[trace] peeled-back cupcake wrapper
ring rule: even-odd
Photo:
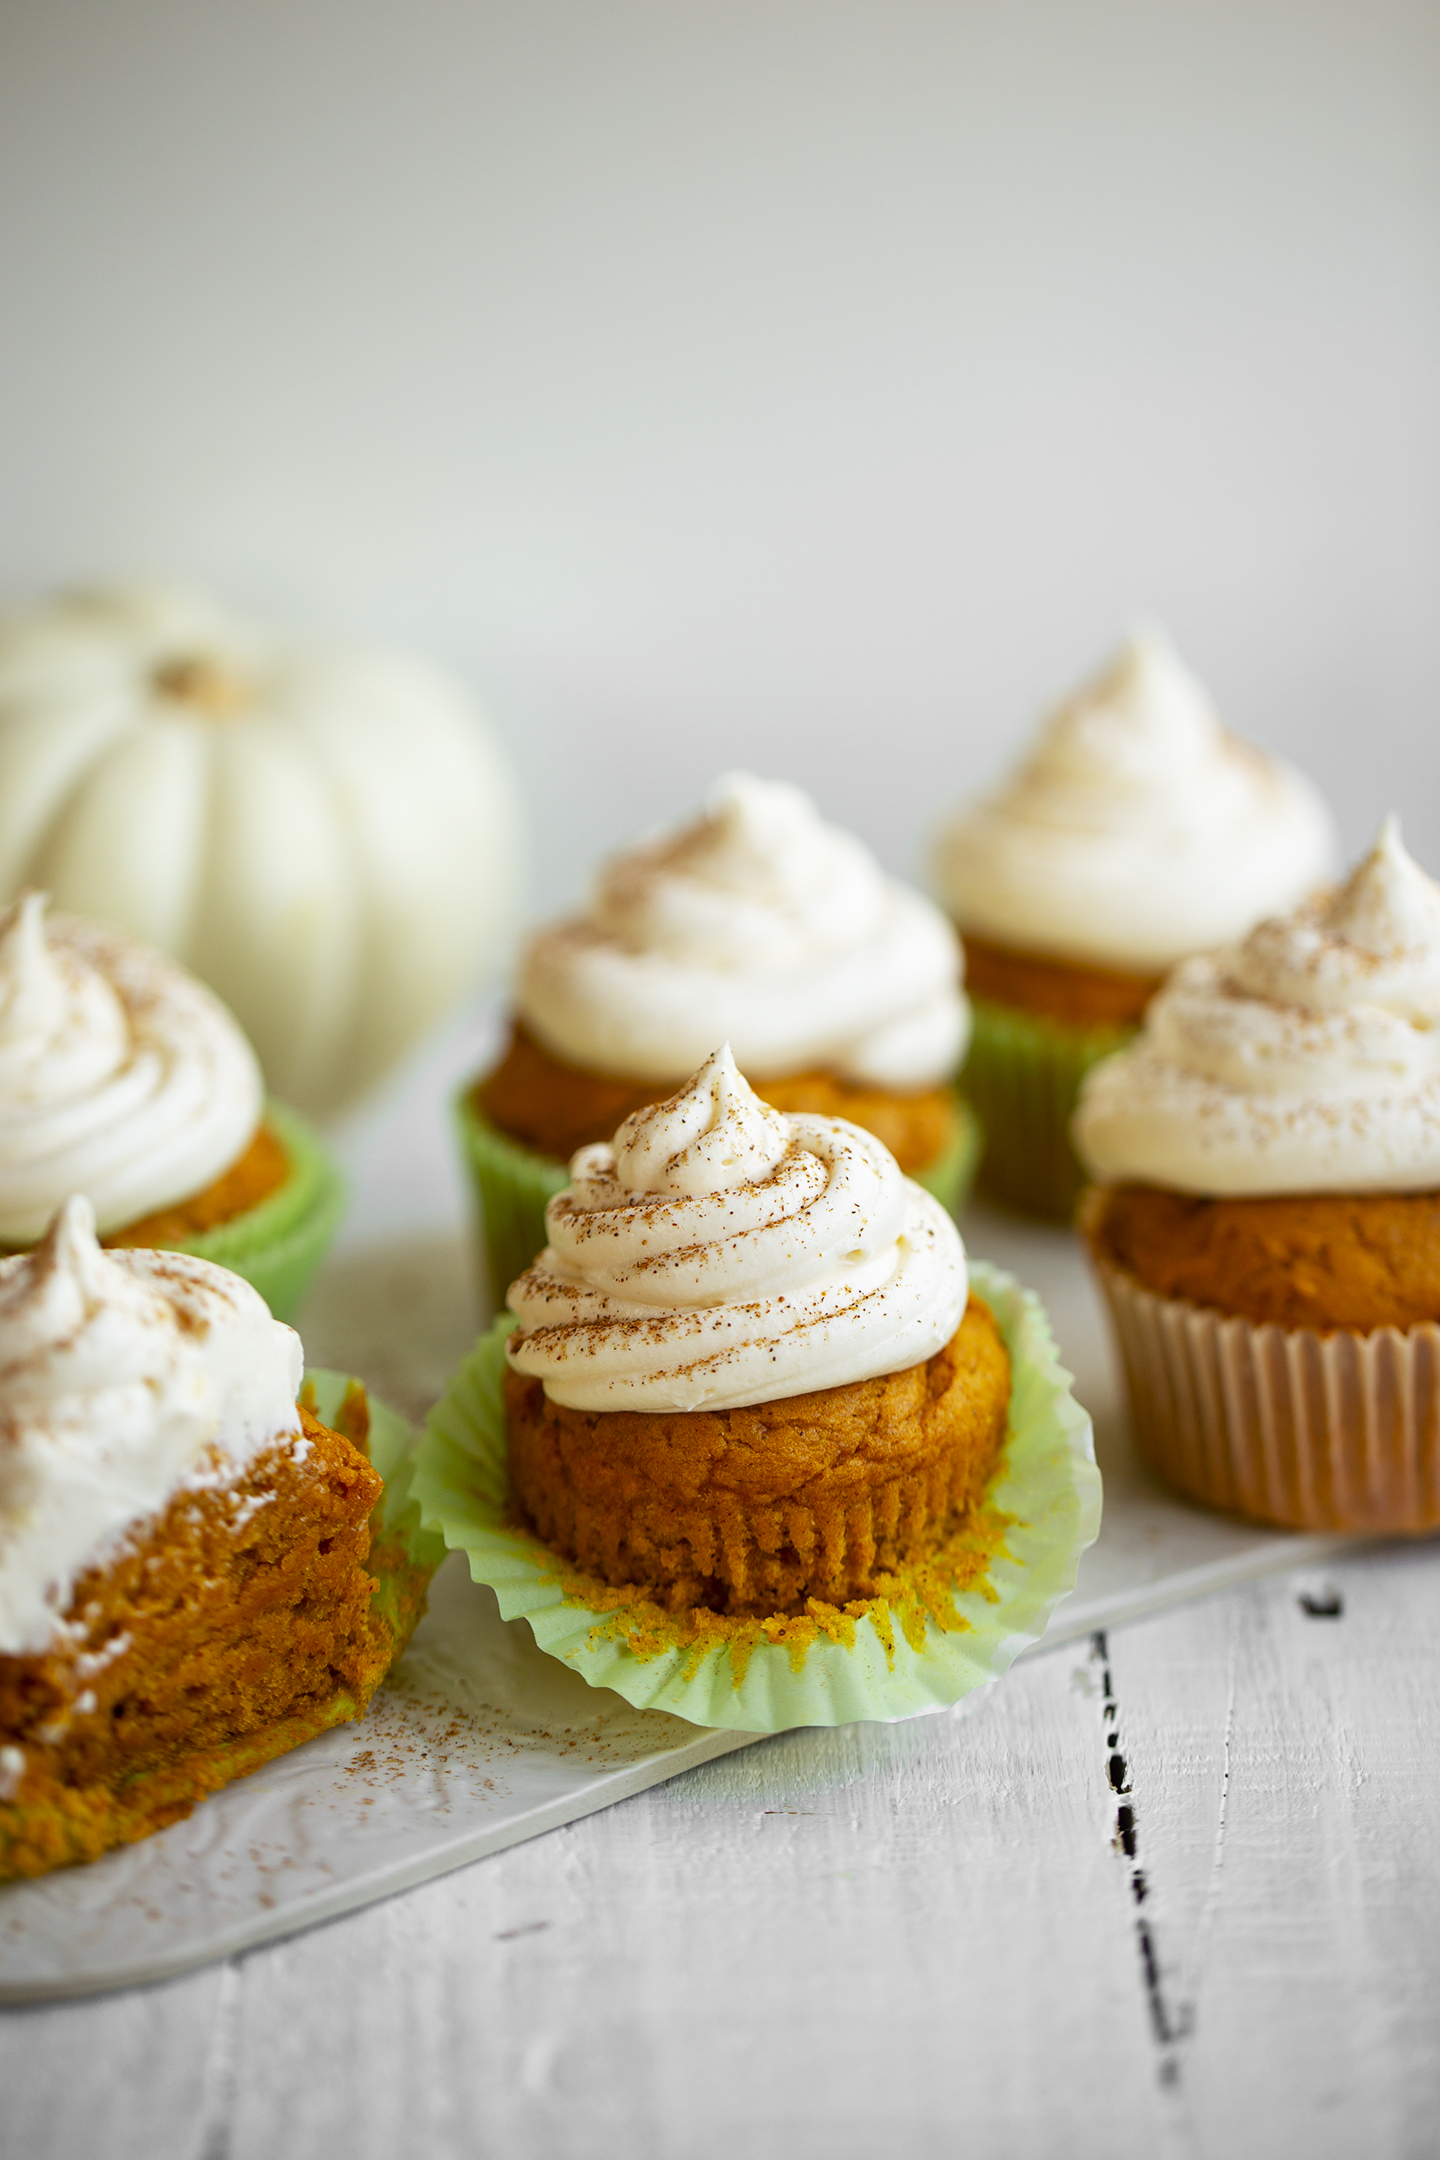
[[[432,1571],[446,1555],[443,1539],[422,1527],[421,1512],[413,1488],[416,1434],[413,1427],[366,1388],[369,1412],[368,1459],[385,1482],[385,1493],[381,1502],[377,1533],[402,1536],[414,1561]],[[314,1416],[333,1429],[348,1389],[357,1384],[349,1375],[324,1368],[306,1368],[305,1383],[314,1390]]]
[[[1080,1555],[1099,1532],[1101,1489],[1089,1417],[1073,1398],[1041,1305],[1009,1276],[982,1263],[971,1263],[971,1287],[992,1307],[1013,1361],[1010,1424],[1002,1459],[987,1489],[986,1502],[1010,1519],[981,1583],[954,1596],[966,1626],[952,1633],[928,1623],[918,1651],[897,1624],[889,1649],[868,1612],[855,1623],[850,1644],[821,1637],[797,1656],[783,1643],[761,1641],[736,1665],[726,1642],[706,1649],[671,1647],[643,1657],[615,1638],[616,1616],[566,1597],[563,1561],[507,1517],[506,1439],[502,1391],[506,1319],[483,1336],[428,1419],[416,1461],[415,1488],[426,1525],[468,1556],[473,1579],[493,1587],[504,1619],[525,1618],[541,1648],[562,1659],[593,1685],[613,1688],[636,1707],[663,1709],[695,1723],[761,1733],[808,1725],[891,1719],[945,1707],[1003,1674],[1020,1650],[1040,1637],[1058,1600],[1073,1587]]]
[[[307,1121],[273,1100],[266,1105],[266,1120],[280,1137],[289,1158],[290,1174],[279,1189],[237,1217],[181,1242],[183,1250],[223,1266],[242,1276],[263,1296],[277,1318],[290,1319],[327,1253],[344,1209],[347,1189],[341,1172]]]
[[[978,1112],[985,1139],[979,1179],[983,1190],[1015,1207],[1050,1218],[1070,1222],[1085,1180],[1069,1142],[1069,1124],[1085,1073],[1131,1038],[1134,1029],[1106,1027],[1083,1030],[980,998],[972,1000],[973,1033],[960,1084]]]
[[[509,1285],[528,1267],[547,1242],[545,1211],[549,1199],[567,1187],[567,1167],[507,1137],[483,1116],[467,1090],[454,1105],[461,1147],[476,1199],[484,1266],[495,1310],[502,1310]],[[981,1152],[982,1134],[970,1105],[957,1098],[958,1117],[952,1137],[938,1159],[914,1179],[954,1215],[965,1204]]]
[[[372,1546],[367,1566],[375,1581],[371,1609],[393,1629],[392,1667],[406,1647],[424,1611],[429,1581],[446,1554],[444,1540],[424,1527],[413,1487],[416,1435],[413,1427],[366,1389],[369,1412],[368,1459],[385,1482],[385,1490],[372,1518]],[[306,1371],[306,1383],[313,1391],[314,1415],[333,1428],[353,1379],[346,1374],[315,1367]]]
[[[1262,1325],[1152,1293],[1098,1255],[1095,1263],[1106,1295],[1127,1379],[1133,1434],[1147,1461],[1182,1491],[1212,1508],[1294,1528],[1362,1532],[1424,1532],[1440,1527],[1440,1326],[1329,1333]]]

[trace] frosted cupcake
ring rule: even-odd
[[[0,1252],[32,1245],[71,1193],[87,1194],[106,1244],[176,1248],[228,1265],[252,1283],[279,1316],[292,1311],[328,1248],[343,1204],[343,1181],[311,1130],[291,1112],[265,1101],[259,1063],[235,1020],[214,995],[175,963],[115,931],[78,918],[46,915],[43,897],[32,892],[0,916]]]
[[[990,1309],[969,1296],[964,1249],[952,1219],[933,1197],[906,1179],[875,1137],[842,1120],[776,1112],[749,1087],[726,1046],[668,1101],[631,1114],[612,1141],[579,1151],[565,1192],[550,1205],[548,1248],[512,1288],[506,1400],[512,1493],[529,1524],[555,1551],[611,1584],[638,1584],[668,1609],[772,1614],[870,1596],[877,1577],[932,1547],[979,1498],[1005,1435],[1010,1360]]]
[[[1166,971],[1181,959],[1241,937],[1260,917],[1292,905],[1316,887],[1332,862],[1332,823],[1316,791],[1300,774],[1224,730],[1203,690],[1159,632],[1132,635],[1099,676],[1048,715],[1031,755],[998,794],[962,811],[942,834],[935,861],[938,886],[964,937],[976,1026],[963,1083],[987,1133],[982,1182],[996,1197],[1034,1212],[1069,1220],[1082,1181],[1067,1135],[1082,1074],[1132,1034]]]
[[[1088,1075],[1074,1123],[1076,1146],[1094,1181],[1081,1217],[1113,1313],[1140,1448],[1173,1483],[1212,1506],[1295,1527],[1412,1532],[1440,1526],[1440,889],[1411,862],[1392,823],[1344,887],[1259,926],[1236,948],[1182,964],[1153,1002],[1138,1040]]]
[[[545,1243],[544,1204],[566,1184],[565,1165],[577,1148],[609,1139],[626,1116],[667,1096],[727,1036],[741,1070],[771,1104],[785,1111],[845,1117],[880,1138],[905,1170],[952,1208],[960,1200],[975,1150],[974,1126],[951,1087],[970,1029],[958,942],[943,913],[921,895],[886,878],[860,841],[822,822],[809,799],[793,787],[736,774],[721,780],[700,817],[678,831],[651,838],[603,867],[585,913],[537,931],[521,957],[511,1038],[500,1064],[469,1091],[461,1104],[462,1137],[479,1196],[495,1300]]]
[[[371,1458],[370,1406],[355,1388],[331,1427],[301,1402],[301,1342],[238,1276],[187,1253],[100,1249],[88,1201],[71,1198],[35,1249],[0,1261],[0,1881],[88,1858],[175,1821],[209,1792],[340,1721],[361,1715],[420,1614],[433,1553],[412,1550],[403,1507],[403,1457],[386,1475]]]

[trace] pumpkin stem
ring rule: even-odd
[[[249,686],[238,672],[224,662],[208,655],[197,654],[180,656],[156,667],[152,677],[153,688],[162,696],[192,708],[194,713],[216,721],[232,717],[249,701]]]

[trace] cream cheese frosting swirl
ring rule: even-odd
[[[532,1032],[556,1055],[595,1071],[673,1084],[695,1069],[724,1034],[743,1070],[761,1080],[822,1068],[857,1083],[910,1092],[937,1086],[955,1072],[968,1042],[969,1014],[961,989],[962,961],[953,931],[940,910],[919,893],[887,879],[862,842],[824,822],[800,789],[735,772],[719,781],[698,821],[640,845],[603,868],[586,914],[541,929],[528,943],[518,979],[517,1007]]]
[[[960,1234],[939,1204],[902,1174],[882,1143],[846,1120],[780,1114],[754,1095],[726,1044],[676,1095],[627,1119],[612,1142],[580,1149],[570,1165],[571,1185],[547,1208],[548,1247],[511,1288],[507,1302],[520,1319],[507,1348],[512,1366],[543,1381],[547,1396],[580,1410],[695,1411],[755,1404],[900,1371],[931,1357],[958,1329],[967,1299],[967,1272]]]
[[[1216,1197],[1313,1192],[1414,1191],[1440,1187],[1440,889],[1408,857],[1393,819],[1346,884],[1285,917],[1262,922],[1238,948],[1189,961],[1176,970],[1149,1008],[1143,1033],[1124,1051],[1092,1070],[1072,1126],[1077,1150],[1092,1175],[1106,1182],[1133,1180]]]
[[[40,1235],[62,1201],[75,1191],[89,1195],[103,1235],[205,1189],[240,1157],[258,1129],[264,1098],[259,1065],[238,1025],[218,999],[175,963],[115,932],[77,918],[45,917],[43,897],[31,892],[0,918],[0,1245],[26,1245]]]
[[[1100,676],[1051,712],[1029,757],[998,794],[962,811],[942,833],[936,856],[937,886],[965,933],[1049,957],[1142,973],[1159,973],[1187,955],[1235,940],[1262,916],[1295,904],[1330,874],[1334,847],[1332,821],[1317,791],[1298,772],[1224,730],[1204,692],[1162,632],[1132,633]]]
[[[0,1262],[0,1653],[18,1655],[42,1650],[57,1636],[78,1575],[119,1551],[128,1532],[163,1507],[182,1485],[222,1485],[266,1446],[301,1427],[295,1403],[304,1364],[298,1336],[271,1316],[262,1299],[245,1281],[210,1263],[181,1253],[100,1249],[90,1203],[77,1195],[66,1203],[38,1247]]]

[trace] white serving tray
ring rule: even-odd
[[[92,1864],[0,1890],[0,2003],[26,2003],[158,1980],[357,1908],[587,1814],[747,1743],[748,1735],[701,1730],[661,1713],[636,1710],[538,1651],[526,1626],[501,1622],[491,1592],[470,1582],[458,1555],[435,1578],[428,1618],[366,1719],[321,1737],[205,1801],[187,1821]],[[1077,1587],[1032,1655],[1163,1606],[1313,1560],[1354,1540],[1274,1534],[1201,1513],[1174,1499],[1132,1457],[1098,1304],[1073,1239],[973,1210],[963,1227],[975,1251],[1017,1272],[1045,1301],[1079,1396],[1095,1419],[1106,1511],[1098,1544],[1084,1558]],[[473,1339],[476,1317],[465,1235],[428,1194],[431,1227],[408,1230],[374,1186],[410,1194],[422,1222],[429,1178],[438,1188],[444,1149],[423,1145],[412,1161],[414,1121],[391,1124],[404,1143],[388,1150],[371,1134],[357,1152],[362,1171],[358,1231],[330,1264],[302,1319],[309,1362],[359,1372],[395,1407],[418,1416]],[[439,1090],[425,1088],[437,1119]]]

